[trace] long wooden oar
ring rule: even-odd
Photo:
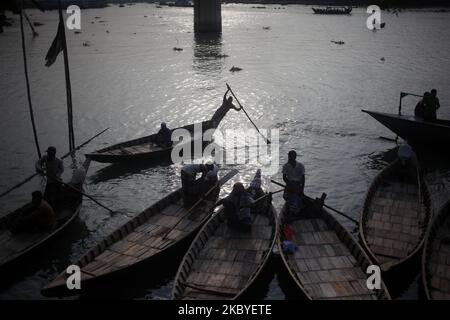
[[[111,213],[114,214],[115,212],[109,208],[99,202],[91,196],[78,189],[73,186],[62,181],[49,176],[48,174],[42,171],[41,171],[38,173],[44,176],[53,181],[55,181],[63,186],[67,187],[76,192],[88,198],[101,207],[105,209]]]
[[[102,131],[86,141],[71,151],[70,151],[61,157],[61,159],[64,159],[71,155],[78,150],[89,143],[94,139],[96,138],[108,130],[110,128],[107,128]],[[30,176],[21,182],[0,194],[0,198],[8,194],[14,190],[20,187],[28,182],[38,175],[38,173],[35,173]]]
[[[228,84],[226,84],[228,89],[235,99],[247,117],[252,124],[260,135],[266,140],[267,144],[271,144],[271,141],[263,135],[262,134],[256,125],[252,120],[234,93],[231,88]]]
[[[212,187],[194,204],[179,220],[175,225],[166,232],[162,239],[165,240],[168,235],[184,218],[188,216],[196,209],[197,209],[198,205],[202,203],[209,195],[211,193],[218,187],[220,187],[224,184],[235,175],[239,172],[235,168],[228,173],[218,182]]]
[[[348,219],[353,222],[357,224],[359,224],[359,222],[353,218],[340,211],[329,206],[324,203],[323,205],[327,208]],[[286,186],[274,180],[271,180],[271,182],[282,187],[286,188]],[[302,195],[306,198],[310,200],[314,200],[313,199],[305,195]]]

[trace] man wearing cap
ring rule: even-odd
[[[161,129],[158,131],[156,140],[156,144],[161,147],[163,148],[167,148],[172,146],[173,142],[171,136],[172,138],[172,131],[168,128],[165,122],[162,122],[161,125]]]
[[[64,166],[62,160],[56,157],[56,148],[52,146],[45,151],[48,153],[36,162],[36,171],[39,173],[45,173],[47,177],[47,182],[44,194],[44,197],[51,206],[55,209],[56,207],[57,197],[60,189],[60,185],[59,180],[61,180],[61,176],[64,171]]]

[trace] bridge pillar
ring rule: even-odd
[[[221,4],[221,0],[194,0],[194,32],[221,32],[222,30]]]

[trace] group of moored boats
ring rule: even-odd
[[[284,270],[307,299],[317,300],[330,299],[391,299],[386,279],[393,279],[406,268],[422,263],[422,277],[427,299],[450,299],[449,277],[450,271],[450,202],[433,218],[427,182],[423,179],[416,157],[406,160],[397,159],[378,174],[367,191],[359,225],[359,239],[354,238],[324,205],[325,197],[314,199],[304,196],[304,203],[300,214],[290,215],[285,204],[279,214],[272,204],[251,211],[252,226],[250,232],[244,233],[228,225],[224,209],[214,210],[218,193],[201,199],[188,207],[183,203],[183,189],[172,192],[124,224],[85,253],[76,264],[81,270],[81,290],[70,290],[66,282],[70,275],[64,271],[41,291],[45,296],[62,297],[83,293],[131,273],[141,267],[159,266],[166,258],[181,250],[185,252],[174,281],[172,299],[235,299],[243,297],[257,282],[274,252],[279,252]],[[38,233],[11,233],[10,222],[20,209],[0,219],[0,268],[9,268],[29,257],[61,233],[77,217],[81,207],[81,200],[72,206],[62,206],[57,212],[57,224],[51,231]],[[103,162],[129,162],[159,158],[170,153],[172,146],[167,148],[155,148],[155,135],[119,144],[88,154],[84,165],[86,173],[91,160]],[[370,265],[378,265],[381,269],[382,280],[379,287],[370,288],[367,284],[368,276],[367,271]],[[231,107],[224,103],[210,120],[202,123],[206,129],[215,129]],[[231,170],[220,179],[217,186],[221,187],[236,174],[238,170]],[[192,133],[193,125],[183,127]]]

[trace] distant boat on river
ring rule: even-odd
[[[350,14],[352,10],[352,7],[346,7],[329,6],[325,7],[313,8],[312,9],[315,14]]]

